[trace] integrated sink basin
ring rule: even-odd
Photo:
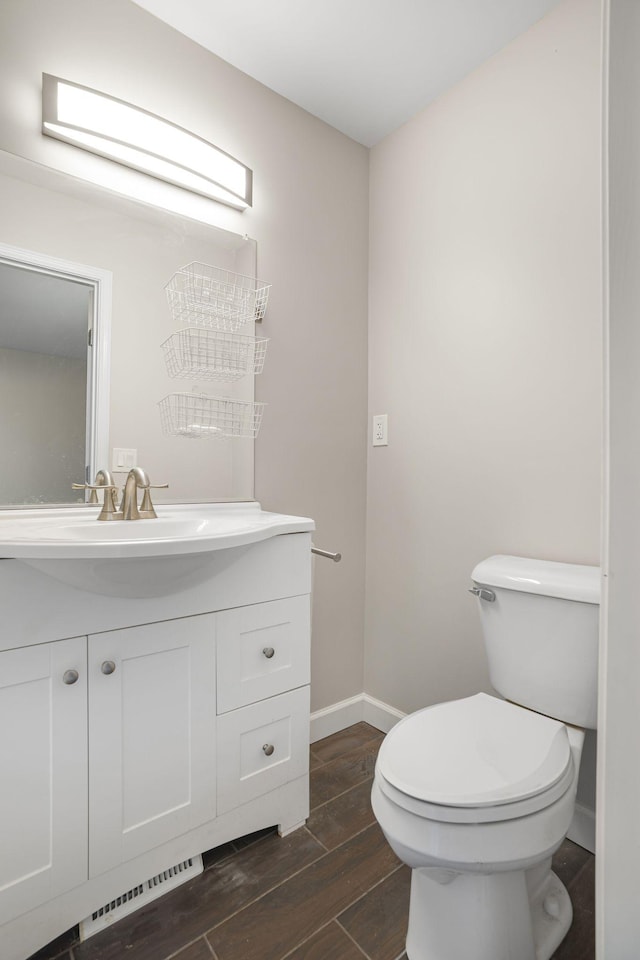
[[[193,504],[158,506],[156,519],[98,521],[99,507],[56,508],[0,511],[0,559],[19,560],[68,585],[102,594],[135,597],[156,596],[185,589],[208,575],[207,571],[219,551],[244,546],[279,535],[312,531],[315,525],[311,519],[266,512],[255,502],[232,504]]]

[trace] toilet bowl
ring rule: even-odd
[[[482,693],[472,697],[427,708],[402,720],[384,740],[377,760],[372,797],[373,811],[393,851],[412,868],[412,900],[420,901],[411,914],[406,948],[409,960],[540,960],[551,956],[571,925],[572,909],[566,890],[550,869],[552,855],[565,838],[573,815],[578,767],[585,732]]]
[[[572,819],[585,730],[574,722],[576,718],[588,725],[594,713],[593,662],[583,679],[584,697],[575,695],[575,678],[571,677],[570,723],[561,706],[550,716],[530,708],[540,697],[549,702],[549,685],[557,684],[561,699],[563,679],[539,663],[537,636],[572,647],[568,656],[559,653],[552,666],[559,675],[570,669],[576,640],[593,657],[592,630],[597,631],[597,617],[585,620],[585,604],[598,610],[593,568],[501,557],[484,561],[472,574],[489,612],[482,611],[484,634],[505,636],[504,619],[511,620],[520,604],[503,592],[517,590],[525,578],[525,624],[520,632],[506,629],[512,641],[507,650],[488,642],[490,668],[499,659],[507,697],[511,671],[520,691],[525,693],[526,707],[485,693],[428,707],[404,718],[388,733],[379,750],[372,792],[372,809],[392,849],[412,870],[411,896],[406,949],[408,960],[549,960],[571,925],[572,909],[567,891],[551,869],[551,856],[564,840]],[[530,656],[534,665],[524,686],[514,647],[522,643],[521,668],[526,673]],[[534,562],[538,588],[521,574]],[[532,600],[541,600],[542,617],[531,619]],[[590,581],[584,595],[566,580]],[[507,583],[512,574],[517,586]],[[579,624],[572,634],[571,621]]]

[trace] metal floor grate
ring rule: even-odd
[[[201,873],[203,869],[202,855],[197,855],[169,868],[125,892],[99,908],[80,923],[80,940],[83,941],[123,918]]]

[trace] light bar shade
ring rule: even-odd
[[[42,134],[61,140],[178,186],[239,209],[244,209],[252,204],[252,170],[212,144],[173,123],[123,101],[92,89],[43,73]]]

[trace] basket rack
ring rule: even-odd
[[[255,375],[262,372],[268,342],[268,338],[259,338],[232,333],[195,327],[187,327],[169,337],[162,345],[167,372],[170,377],[191,380],[219,381],[232,382],[250,374]]]
[[[164,435],[198,439],[254,438],[260,429],[265,403],[207,396],[195,393],[172,393],[158,403]]]
[[[255,278],[235,273],[222,268],[195,261],[177,270],[165,288],[168,303],[174,319],[187,325],[211,328],[233,332],[249,321],[259,321],[264,317],[271,285]]]

